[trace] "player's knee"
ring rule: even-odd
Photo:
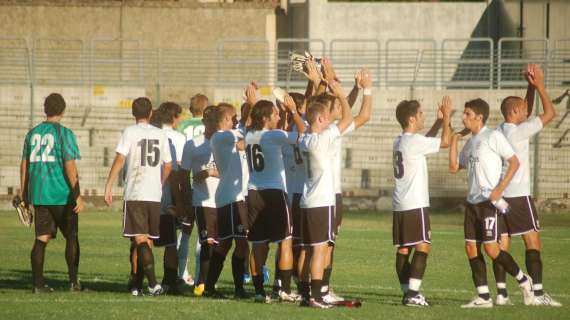
[[[499,243],[489,243],[484,245],[484,249],[486,253],[490,258],[495,259],[499,254],[501,250],[498,244]]]
[[[134,239],[135,242],[137,246],[142,244],[144,243],[148,243],[148,238],[145,236],[136,236]]]
[[[415,248],[416,251],[422,252],[426,254],[429,254],[431,250],[431,244],[427,243],[421,243],[415,246]]]
[[[397,253],[404,255],[409,255],[410,251],[411,250],[407,247],[400,247],[397,249]]]
[[[42,236],[37,236],[36,239],[47,244],[51,238],[51,236],[49,235],[40,235]]]
[[[466,253],[469,258],[473,258],[475,257],[480,253],[476,244],[472,242],[466,242],[465,247]]]
[[[540,251],[541,249],[541,243],[539,235],[540,234],[536,232],[532,232],[527,234],[523,235],[523,239],[525,243],[525,246],[527,250],[535,250]]]

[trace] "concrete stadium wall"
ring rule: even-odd
[[[35,38],[67,38],[83,40],[87,44],[93,39],[137,39],[141,41],[141,48],[164,48],[213,47],[219,39],[252,38],[275,40],[275,16],[273,7],[257,3],[246,3],[222,5],[214,4],[201,4],[196,1],[170,1],[156,2],[126,1],[123,7],[120,1],[70,1],[66,3],[50,1],[28,1],[19,3],[12,1],[0,1],[0,20],[2,24],[0,31],[0,37],[15,37],[27,39],[30,46]]]

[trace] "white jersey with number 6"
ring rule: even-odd
[[[307,172],[302,196],[300,204],[301,208],[313,208],[331,206],[335,206],[336,201],[334,179],[334,163],[332,159],[336,151],[335,144],[341,135],[337,126],[333,124],[320,133],[311,133],[302,136],[299,142],[299,147],[302,154]]]
[[[282,147],[287,144],[293,144],[297,142],[298,132],[288,132],[281,130],[259,130],[257,131],[251,131],[247,133],[245,138],[247,159],[250,173],[248,189],[253,190],[278,189],[286,191],[286,182],[283,158]]]
[[[161,172],[161,168],[164,163],[170,163],[172,160],[168,141],[164,131],[153,126],[147,123],[138,123],[138,124],[127,127],[122,134],[116,149],[116,152],[126,157],[126,185],[124,191],[124,201],[145,201],[160,202],[162,194]]]
[[[393,164],[395,183],[395,187],[393,193],[392,203],[394,211],[405,211],[430,206],[428,186],[428,170],[427,166],[426,155],[436,153],[440,150],[441,139],[433,137],[426,137],[420,134],[404,133],[395,139],[393,147]]]

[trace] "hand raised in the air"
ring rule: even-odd
[[[307,79],[311,81],[314,84],[318,84],[322,81],[322,77],[318,69],[314,60],[312,59],[308,59],[305,63],[305,69],[304,67],[303,73]]]
[[[438,103],[438,119],[443,119],[445,115],[449,118],[453,112],[453,108],[451,100],[452,99],[448,96],[444,96],[442,99],[441,103]]]
[[[325,81],[329,83],[332,81],[335,81],[340,82],[337,77],[336,73],[332,65],[332,62],[327,58],[323,58],[321,62],[322,68],[322,73]]]
[[[328,84],[331,91],[333,95],[339,98],[341,97],[345,97],[344,91],[342,87],[338,81],[332,80],[334,81],[329,82]]]
[[[287,93],[284,97],[284,101],[282,105],[287,109],[285,110],[292,113],[296,113],[296,105],[292,97],[288,94]]]
[[[246,103],[253,107],[257,101],[257,85],[255,81],[252,81],[245,89],[245,97]]]
[[[358,84],[359,88],[365,88],[363,89],[371,88],[372,86],[372,75],[369,70],[368,68],[364,67],[362,69],[358,71],[357,75],[359,75],[358,80]]]

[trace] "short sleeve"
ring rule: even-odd
[[[539,117],[534,117],[526,121],[517,126],[515,130],[509,135],[509,140],[513,142],[517,142],[523,140],[525,140],[533,136],[542,130],[543,124]]]
[[[498,154],[504,159],[508,159],[512,157],[515,153],[511,145],[504,135],[501,132],[494,130],[491,135],[489,139],[489,146],[492,150]]]
[[[414,149],[419,151],[420,154],[426,155],[435,153],[439,152],[441,144],[441,138],[431,137],[426,137],[421,135],[417,135],[418,139],[414,145]]]
[[[189,171],[191,170],[192,160],[193,143],[191,139],[185,143],[183,150],[183,154],[181,163],[181,167],[185,170]]]
[[[345,129],[346,130],[342,132],[342,136],[343,136],[347,135],[351,133],[356,129],[355,126],[354,121],[352,121],[349,126]]]
[[[299,136],[298,132],[295,131],[291,132],[280,130],[274,130],[269,133],[269,137],[272,143],[277,144],[283,145],[286,144],[296,144]]]
[[[30,134],[28,133],[25,138],[24,140],[24,144],[22,152],[22,160],[29,160],[30,148]]]
[[[302,150],[319,150],[328,149],[333,143],[335,139],[341,136],[341,134],[336,125],[333,124],[319,134],[307,134],[302,136],[300,140],[300,146]]]
[[[119,142],[116,148],[116,152],[125,156],[129,154],[128,153],[130,149],[130,143],[128,140],[127,133],[126,129],[122,134],[119,140]]]
[[[162,160],[163,160],[164,163],[168,163],[172,162],[172,155],[170,151],[170,144],[165,134],[163,134],[161,140],[162,148],[161,153],[164,155]]]
[[[62,156],[64,161],[74,160],[78,160],[81,158],[77,142],[76,137],[72,131],[68,129],[64,129],[62,140],[63,146],[62,148],[63,152]]]

